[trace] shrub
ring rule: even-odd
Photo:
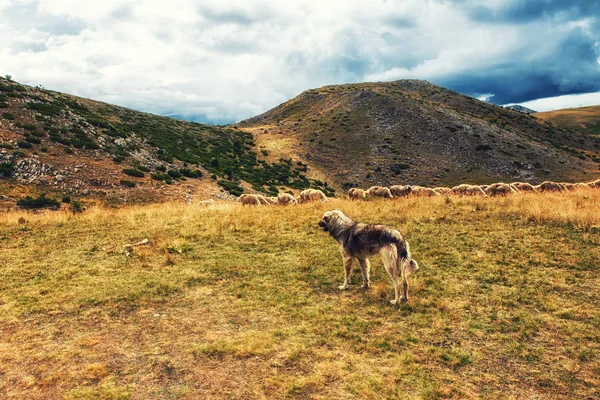
[[[139,166],[138,169],[143,172],[149,172],[151,171],[150,168],[149,168],[145,166]]]
[[[2,162],[4,163],[0,163],[0,177],[11,177],[14,170],[14,164],[11,162]]]
[[[174,183],[171,177],[167,174],[161,173],[155,173],[151,175],[151,177],[153,180],[162,181],[168,184]]]
[[[9,113],[4,113],[2,114],[3,118],[4,118],[8,120],[15,120],[15,116],[13,114]]]
[[[33,145],[29,142],[25,141],[20,141],[17,143],[18,147],[23,148],[31,148],[32,146]]]
[[[71,199],[69,195],[66,195],[62,197],[61,202],[67,204],[69,204],[71,201]]]
[[[8,108],[9,106],[9,104],[3,101],[0,101],[0,108]]]
[[[123,169],[123,172],[127,175],[141,178],[145,176],[145,175],[143,172],[136,169]]]
[[[73,201],[70,205],[69,209],[70,209],[73,214],[83,213],[83,212],[85,209],[80,203],[79,201]]]
[[[27,136],[23,139],[28,142],[34,144],[40,144],[41,142],[39,138],[31,136]]]
[[[478,151],[488,151],[493,149],[493,147],[491,145],[487,144],[480,144],[475,147],[475,149]]]
[[[156,170],[162,172],[166,172],[166,167],[163,165],[158,165],[156,168]]]
[[[124,159],[124,157],[120,155],[116,156],[111,159],[116,163],[119,163],[123,161]]]
[[[136,183],[128,180],[122,179],[121,178],[120,183],[121,185],[132,188],[136,186]]]
[[[42,193],[35,199],[30,196],[26,196],[25,198],[20,199],[16,201],[17,206],[28,209],[33,209],[51,207],[59,207],[60,203],[54,199],[47,198],[45,193]]]
[[[224,180],[221,180],[217,183],[226,190],[233,195],[238,196],[240,196],[244,191],[242,187],[236,182]]]
[[[179,170],[179,172],[184,176],[190,178],[200,178],[202,177],[202,173],[201,171],[197,169],[195,170],[191,170],[187,168],[184,168]]]
[[[397,175],[401,173],[403,171],[401,170],[406,170],[410,168],[410,165],[406,163],[401,163],[399,164],[395,164],[390,166],[390,170],[395,174]]]
[[[169,170],[167,173],[169,176],[175,179],[178,179],[182,177],[182,174],[177,170]]]

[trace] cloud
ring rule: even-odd
[[[83,2],[79,0],[58,0],[12,1],[0,0],[0,75],[11,74],[16,80],[150,112],[218,123],[232,122],[261,113],[310,88],[339,83],[410,78],[424,79],[473,96],[484,96],[499,104],[521,102],[562,95],[600,91],[600,12],[596,1],[567,1],[465,0],[456,2],[409,0],[400,1],[374,0],[370,2],[299,0],[280,2],[261,0],[208,2],[193,0],[175,0],[167,4],[153,0],[104,0],[100,2]]]

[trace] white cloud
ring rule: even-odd
[[[536,111],[549,111],[566,108],[581,107],[595,105],[600,105],[600,92],[595,93],[591,93],[571,95],[566,95],[535,100],[521,103],[521,105]]]
[[[489,69],[499,70],[509,60],[534,61],[552,53],[557,42],[574,29],[590,29],[591,24],[560,24],[535,21],[517,26],[507,23],[486,24],[473,19],[456,3],[445,1],[398,0],[348,1],[299,0],[283,2],[260,0],[237,1],[149,0],[104,0],[100,2],[80,0],[0,0],[0,75],[10,74],[18,81],[156,113],[205,118],[217,123],[230,122],[258,114],[310,88],[336,83],[407,78],[441,80],[458,75],[480,74]],[[489,5],[499,9],[506,2],[490,0]],[[497,92],[479,88],[471,93]],[[471,3],[462,1],[465,8]]]

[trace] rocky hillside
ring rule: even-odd
[[[214,196],[231,197],[245,190],[274,194],[281,190],[300,190],[310,186],[320,188],[331,193],[325,182],[310,180],[305,176],[308,166],[292,158],[264,161],[264,156],[257,152],[252,135],[237,129],[199,124],[162,117],[43,89],[30,87],[0,78],[0,197],[0,202],[13,204],[18,195],[47,191],[56,195],[88,196],[108,202],[141,201],[158,201],[169,198],[184,198]]]
[[[428,185],[452,185],[465,182],[485,183],[518,180],[538,182],[548,179],[571,181],[589,180],[598,176],[600,157],[600,139],[549,124],[537,118],[480,101],[420,80],[404,80],[393,82],[338,85],[309,90],[263,114],[234,125],[253,134],[258,146],[276,160],[281,156],[301,159],[324,176],[328,176],[341,187],[404,183]]]
[[[534,115],[538,118],[566,129],[575,130],[595,135],[600,135],[600,105],[598,106],[590,106],[584,107],[563,109],[552,111],[536,113]]]
[[[525,107],[521,105],[511,105],[509,106],[505,106],[506,109],[519,112],[526,114],[532,114],[536,112],[536,111],[529,108]]]

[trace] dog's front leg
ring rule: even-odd
[[[349,289],[350,280],[352,269],[353,262],[353,258],[349,256],[344,255],[344,261],[345,279],[343,285],[337,287],[341,290],[345,290]]]

